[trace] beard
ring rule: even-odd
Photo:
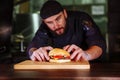
[[[60,28],[59,28],[51,32],[55,35],[60,35],[64,34],[64,29],[66,28],[62,27]]]
[[[59,28],[53,31],[51,29],[50,32],[51,32],[53,36],[60,36],[64,34],[66,29],[67,28],[62,27],[60,28]]]

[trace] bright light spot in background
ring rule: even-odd
[[[40,19],[39,14],[34,14],[32,15],[33,25],[33,34],[34,32],[35,34],[38,29],[40,25]]]

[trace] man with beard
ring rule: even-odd
[[[79,61],[82,58],[89,61],[92,60],[99,58],[100,58],[105,51],[106,45],[105,46],[105,41],[102,36],[100,32],[100,31],[95,23],[92,19],[87,13],[78,11],[66,11],[61,5],[61,4],[56,1],[52,0],[48,0],[43,6],[40,11],[40,15],[42,19],[42,23],[35,35],[35,36],[31,42],[27,49],[27,53],[29,54],[29,58],[34,61],[36,60],[39,61],[47,61],[51,58],[48,55],[49,51],[53,49],[54,48],[61,48],[65,50],[71,54],[70,57],[71,60]]]

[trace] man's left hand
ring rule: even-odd
[[[70,45],[68,45],[63,48],[65,50],[69,52],[70,53],[71,53],[70,59],[71,58],[73,60],[78,61],[82,58],[86,60],[89,60],[89,56],[86,51],[85,51],[76,45],[74,44]]]

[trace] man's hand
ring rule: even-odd
[[[79,47],[73,44],[72,45],[68,45],[63,48],[65,50],[69,52],[69,53],[73,53],[71,55],[71,59],[77,61],[78,61],[82,58],[86,60],[89,60],[89,56],[91,55],[87,54],[87,52],[86,52]]]
[[[48,51],[52,50],[53,48],[50,46],[46,46],[48,47],[40,47],[39,49],[35,49],[33,50],[31,55],[30,58],[31,60],[36,61],[34,60],[43,61],[49,60]]]

